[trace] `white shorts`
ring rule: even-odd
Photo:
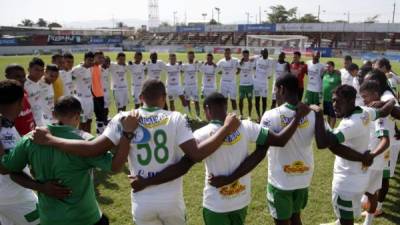
[[[136,86],[132,87],[132,94],[134,102],[134,104],[139,104],[141,103],[140,101],[140,97],[139,99],[141,92],[141,86]]]
[[[382,186],[383,172],[382,170],[370,170],[370,174],[368,184],[366,188],[366,192],[372,194],[373,194],[377,191],[381,189]]]
[[[361,214],[361,200],[364,193],[349,193],[351,192],[346,193],[333,190],[332,193],[332,203],[335,214],[338,219],[353,219],[358,218]]]
[[[389,165],[390,169],[390,177],[394,177],[396,167],[398,158],[400,145],[397,142],[395,145],[391,146],[390,153],[390,161]]]
[[[82,123],[86,123],[87,122],[93,118],[94,109],[94,105],[93,100],[90,96],[90,98],[85,98],[81,97],[77,99],[80,101],[82,107],[81,120]]]
[[[220,85],[221,94],[226,98],[230,98],[232,100],[236,100],[237,96],[237,88],[236,84],[232,84],[222,83]]]
[[[117,109],[122,108],[127,106],[129,102],[128,91],[127,87],[126,89],[117,89],[113,90],[114,96],[115,101]]]
[[[196,85],[193,85],[189,86],[185,86],[184,89],[184,95],[186,100],[188,101],[192,100],[195,101],[199,101],[198,88],[198,86]]]
[[[266,85],[260,85],[256,83],[254,83],[254,96],[257,97],[261,97],[266,98],[268,95],[268,90]]]
[[[167,89],[167,93],[169,100],[174,100],[180,96],[184,95],[183,94],[183,90],[182,90],[181,86],[168,86]]]
[[[203,86],[202,90],[202,94],[204,98],[205,98],[211,94],[217,91],[216,88],[204,88]]]
[[[175,202],[159,202],[156,204],[147,203],[143,202],[138,203],[136,202],[132,202],[132,210],[133,220],[136,225],[186,225],[185,206],[184,202],[178,200]]]
[[[39,215],[39,213],[37,207],[37,201],[26,201],[28,202],[17,203],[19,204],[4,205],[0,205],[0,224],[3,225],[36,225],[40,224]]]

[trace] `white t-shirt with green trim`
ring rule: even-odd
[[[358,107],[351,116],[342,119],[337,128],[332,132],[336,135],[338,142],[362,154],[368,150],[369,145],[370,129],[371,123],[373,125],[378,116],[376,110],[368,107]],[[335,191],[351,193],[364,193],[366,187],[368,182],[369,174],[369,170],[363,167],[361,162],[350,161],[339,156],[336,156],[334,166],[334,174],[332,184],[333,185],[332,189]]]
[[[139,111],[140,116],[139,127],[135,132],[136,136],[131,143],[131,147],[128,159],[130,171],[131,175],[140,175],[145,178],[154,176],[167,167],[180,161],[184,153],[178,146],[194,138],[188,123],[181,113],[167,111],[157,108],[150,108],[148,109],[140,108]],[[172,181],[159,185],[149,187],[139,192],[132,194],[132,201],[137,202],[155,203],[183,200],[182,176]],[[121,117],[125,116],[129,112],[123,112],[118,114],[111,120],[103,134],[116,145],[119,143],[122,133]]]
[[[378,119],[372,123],[370,123],[370,132],[369,145],[368,150],[372,151],[378,146],[381,140],[380,138],[385,137],[389,137],[388,120],[388,118],[380,118]],[[374,158],[374,162],[373,163],[369,168],[372,170],[377,170],[381,171],[384,169],[385,165],[385,161],[384,156],[385,156],[385,152],[381,154]]]
[[[199,69],[203,74],[202,85],[202,89],[216,89],[216,72],[217,68],[216,65],[202,64]]]
[[[239,60],[235,58],[232,57],[230,60],[225,60],[227,59],[223,58],[217,63],[217,70],[222,72],[221,79],[221,84],[236,85],[236,76],[237,70],[239,66]]]
[[[253,69],[255,65],[254,62],[248,61],[246,62],[241,63],[243,64],[239,64],[240,72],[240,86],[252,86],[253,84]]]
[[[83,99],[92,98],[92,94],[91,90],[92,84],[92,71],[91,67],[87,68],[82,65],[78,65],[72,69],[71,75],[72,77],[75,89],[75,93],[78,98],[79,99]]]
[[[228,175],[232,174],[248,156],[248,143],[255,143],[264,145],[268,135],[268,130],[255,123],[248,120],[243,120],[237,131],[226,137],[224,142],[215,152],[205,159],[206,172],[205,177],[205,187],[203,193],[203,206],[208,209],[219,213],[228,212],[241,209],[248,205],[251,200],[251,175],[250,173],[242,177],[233,183],[220,188],[216,188],[208,184],[208,178],[211,174],[215,176]],[[212,121],[212,122],[204,127],[199,129],[194,132],[194,136],[198,142],[204,141],[211,136],[216,133],[218,129],[222,126],[222,122],[216,123]]]
[[[322,75],[325,68],[325,65],[321,63],[317,63],[315,64],[311,61],[310,60],[307,64],[308,78],[307,90],[309,91],[316,92],[322,92]]]
[[[260,56],[255,61],[255,69],[254,82],[258,84],[259,85],[266,85],[268,89],[268,86],[269,78],[271,78],[275,68],[275,66],[277,63],[275,60],[271,59],[264,59],[264,58]]]
[[[192,63],[189,63],[183,64],[181,68],[183,72],[184,77],[184,81],[183,83],[185,87],[193,87],[193,86],[197,87],[197,73],[199,70],[200,64],[196,62]]]
[[[112,90],[116,90],[127,89],[128,87],[128,80],[127,82],[126,74],[128,70],[128,66],[115,63],[111,63],[110,66],[109,70],[111,75],[111,84],[112,82],[111,88]]]
[[[312,140],[315,134],[315,114],[311,112],[301,120],[297,129],[292,137],[284,147],[273,147],[271,146],[268,152],[268,183],[281,190],[294,190],[309,187],[312,179],[314,167],[314,163],[312,145]],[[261,120],[261,125],[268,128],[275,133],[281,132],[294,118],[296,113],[295,106],[286,103],[274,109],[265,112]]]
[[[395,129],[395,125],[396,119],[389,115],[386,120],[387,124],[386,128],[388,129],[390,140],[390,146],[388,150],[384,153],[385,165],[385,169],[389,169],[390,168],[389,164],[390,162],[390,158],[391,154],[390,151],[394,151],[391,149],[394,148],[397,143],[399,142],[394,136],[396,132]],[[380,99],[380,100],[385,102],[390,100],[395,98],[396,102],[395,106],[399,106],[395,97],[391,92],[387,90],[387,91],[384,92]]]

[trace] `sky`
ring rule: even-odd
[[[350,22],[362,22],[367,18],[377,14],[379,15],[378,20],[385,23],[392,19],[393,4],[395,0],[263,0],[159,0],[159,8],[161,21],[173,22],[173,12],[177,11],[176,16],[178,22],[185,22],[185,17],[187,22],[203,22],[202,13],[207,13],[207,21],[211,20],[212,10],[215,6],[221,9],[220,19],[221,23],[227,24],[238,23],[246,23],[247,19],[246,11],[250,14],[250,22],[254,24],[259,17],[259,9],[261,6],[262,20],[266,19],[266,11],[270,11],[269,7],[273,5],[282,4],[287,8],[298,7],[298,16],[302,16],[306,13],[311,13],[317,15],[319,4],[321,9],[320,19],[324,21],[343,20],[347,20],[347,12],[350,12]],[[127,21],[127,25],[135,25],[147,22],[148,6],[148,0],[61,0],[57,1],[51,0],[0,0],[0,25],[16,25],[22,20],[26,18],[31,19],[35,21],[39,18],[43,18],[48,21],[54,21],[60,23],[65,26],[70,26],[74,24],[73,22],[105,21],[110,23],[118,21]],[[400,22],[400,0],[397,0],[397,12],[395,18],[395,22]],[[217,14],[214,9],[214,13],[215,19]]]

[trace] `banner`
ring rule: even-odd
[[[177,32],[196,32],[200,33],[201,32],[205,32],[205,26],[203,25],[196,25],[194,26],[177,26]]]
[[[0,38],[0,46],[13,46],[17,45],[17,40],[14,38]]]
[[[241,32],[275,32],[276,30],[276,25],[274,24],[239,24],[238,27],[238,31]]]
[[[61,45],[66,44],[77,44],[81,43],[81,36],[67,35],[48,35],[48,44],[58,45],[61,44]]]

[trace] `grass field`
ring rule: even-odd
[[[334,156],[327,150],[318,150],[314,147],[315,165],[315,170],[312,184],[310,188],[308,205],[302,214],[303,224],[308,225],[313,225],[322,223],[331,222],[335,219],[330,201],[331,201],[331,186]],[[96,183],[96,191],[98,195],[98,200],[102,209],[111,218],[111,224],[120,225],[132,224],[131,208],[130,201],[130,188],[127,177],[128,169],[126,168],[123,173],[115,174],[106,174],[101,172],[97,172],[95,177]],[[249,207],[246,224],[251,225],[274,224],[266,208],[266,198],[267,164],[265,159],[252,173],[252,201]],[[187,212],[188,225],[200,225],[204,224],[202,218],[202,192],[204,184],[204,165],[200,163],[191,169],[184,179],[184,194]],[[396,176],[390,182],[390,192],[384,205],[385,214],[381,217],[375,220],[374,224],[381,225],[400,224],[400,167],[397,167]],[[12,63],[18,63],[22,65],[26,68],[31,56],[16,56],[0,57],[0,79],[4,78],[3,72],[6,65]],[[337,68],[342,68],[342,59],[334,59],[322,58],[321,61],[324,62],[331,60],[335,62]],[[76,54],[75,62],[80,62],[83,58],[83,54]],[[396,63],[392,66],[396,72],[400,73],[400,64]],[[178,54],[178,60],[186,61],[185,54]],[[197,54],[197,60],[205,60],[205,54]],[[160,54],[159,58],[167,62],[167,54]],[[106,53],[111,59],[115,59],[117,53]],[[177,110],[183,112],[179,102],[176,102]],[[115,105],[110,109],[111,115],[115,115]],[[133,57],[133,53],[128,53],[127,57],[130,61]],[[49,56],[41,57],[47,62],[51,61]],[[223,55],[216,55],[214,60],[218,60]],[[147,61],[149,55],[144,53],[144,59]],[[355,60],[355,63],[361,64],[361,60]],[[256,118],[255,110],[252,117]],[[252,151],[254,146],[249,146]],[[244,114],[247,115],[247,109]],[[268,105],[270,108],[270,101]]]

